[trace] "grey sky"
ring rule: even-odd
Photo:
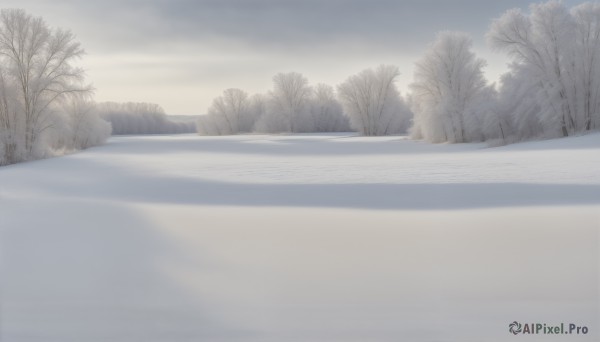
[[[513,7],[527,8],[529,1],[506,0],[502,1],[461,0],[451,1],[415,0],[202,0],[115,0],[93,1],[71,0],[3,0],[2,7],[23,8],[35,15],[43,16],[50,25],[72,29],[88,53],[82,63],[97,90],[97,101],[134,101],[159,103],[171,114],[203,114],[212,101],[225,88],[238,87],[251,93],[268,91],[272,77],[276,72],[298,71],[308,77],[310,82],[335,85],[362,69],[383,63],[399,65],[402,74],[398,83],[403,92],[411,81],[414,63],[440,30],[455,30],[469,32],[474,38],[476,51],[490,63],[486,73],[492,82],[505,70],[505,56],[492,53],[486,46],[484,36],[492,19]],[[565,1],[569,6],[578,2]]]

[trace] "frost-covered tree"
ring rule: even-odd
[[[251,131],[253,132],[256,131],[256,126],[259,119],[266,113],[268,104],[268,96],[264,94],[253,94],[249,99],[249,108],[247,120],[252,123],[247,125],[252,127]]]
[[[406,132],[412,115],[400,95],[395,85],[396,79],[399,75],[398,68],[394,66],[382,65],[375,69],[367,69],[349,78],[343,83],[338,86],[338,91],[344,110],[350,121],[352,128],[367,136],[398,134]]]
[[[510,68],[511,72],[502,75],[500,83],[501,85],[498,92],[497,111],[505,124],[504,127],[508,127],[505,136],[511,140],[520,140],[528,138],[541,137],[544,131],[548,130],[548,123],[542,120],[539,114],[541,110],[537,95],[536,87],[528,78],[533,77],[528,73],[528,69],[518,64],[511,64]]]
[[[91,112],[79,110],[69,111],[74,105],[73,99],[91,96],[92,89],[84,83],[84,71],[74,65],[85,52],[69,30],[49,27],[42,18],[29,15],[25,11],[16,9],[0,10],[0,165],[9,164],[89,147],[93,145],[103,143],[110,134],[110,126]]]
[[[89,99],[82,96],[73,96],[63,102],[62,109],[67,120],[68,124],[67,129],[62,134],[65,140],[64,145],[69,148],[77,150],[86,149],[90,147],[102,144],[110,137],[112,129],[110,123],[100,117],[96,104]]]
[[[5,71],[0,68],[0,165],[14,163],[24,159],[26,155],[25,150],[25,138],[24,117],[21,115],[17,101],[16,89],[10,81],[5,75]]]
[[[575,46],[572,52],[576,59],[572,65],[576,80],[574,87],[581,90],[575,95],[576,101],[575,115],[573,127],[576,131],[589,130],[596,130],[600,129],[600,4],[588,2],[575,7],[570,11],[575,21]]]
[[[348,118],[344,114],[342,106],[336,98],[336,97],[333,87],[325,84],[318,84],[314,89],[309,99],[309,111],[312,124],[312,132],[346,132],[351,130]]]
[[[42,135],[53,127],[52,108],[67,94],[90,92],[90,88],[82,84],[85,75],[81,68],[75,67],[74,62],[85,53],[69,30],[50,28],[42,18],[32,16],[19,9],[5,9],[0,12],[0,68],[2,68],[2,81],[5,95],[7,88],[13,88],[10,96],[14,96],[14,108],[6,112],[2,112],[3,131],[8,135],[9,144],[5,145],[4,158],[10,163],[31,158],[45,153],[43,143]],[[10,119],[16,115],[18,119]]]
[[[196,124],[198,133],[202,135],[228,135],[253,132],[257,119],[264,113],[266,104],[264,96],[260,95],[255,95],[250,98],[244,90],[232,88],[224,91],[222,95],[214,99],[212,105],[208,110],[208,114],[199,117]]]
[[[255,126],[255,132],[272,133],[282,133],[286,132],[303,133],[345,131],[350,130],[348,119],[344,116],[342,106],[336,98],[334,90],[330,85],[318,84],[314,88],[308,85],[308,80],[298,73],[280,74],[274,76],[274,89],[266,98],[262,97],[255,107],[261,112]]]
[[[248,95],[246,92],[240,89],[231,88],[224,91],[222,95],[214,99],[212,104],[208,111],[208,117],[200,120],[197,127],[205,134],[221,134],[225,135],[236,134],[243,132],[250,132],[253,127],[254,123],[246,118],[249,114],[250,106]],[[216,131],[211,133],[209,129],[203,127],[206,120],[211,120]]]
[[[294,113],[294,133],[336,132],[345,132],[351,130],[348,119],[343,113],[343,109],[336,97],[334,90],[331,86],[323,84],[319,84],[313,88],[306,86],[302,104]],[[289,113],[292,111],[286,110],[280,99],[272,92],[266,97],[262,96],[255,100],[254,108],[255,116],[258,119],[255,126],[255,132],[272,133],[280,133],[289,132],[290,127],[289,116],[284,113]]]
[[[494,21],[488,34],[488,38],[492,46],[509,54],[513,60],[509,74],[504,76],[501,98],[505,100],[504,107],[513,106],[515,127],[519,138],[568,136],[574,133],[600,128],[600,5],[595,3],[586,3],[575,7],[570,10],[560,1],[551,1],[531,5],[529,14],[516,9],[510,10]],[[509,94],[516,94],[512,98]]]
[[[310,100],[310,112],[313,118],[316,132],[345,132],[352,131],[348,117],[344,113],[342,104],[339,101],[333,87],[325,84],[318,84],[314,89],[313,93]]]
[[[280,132],[304,132],[309,131],[307,120],[309,115],[308,110],[308,103],[311,93],[311,89],[308,84],[308,81],[301,73],[292,72],[288,73],[279,73],[273,77],[274,90],[269,93],[269,99],[267,103],[266,112],[257,123],[257,130],[261,132],[271,133]]]
[[[235,89],[231,88],[224,91],[222,96],[214,100],[212,108],[209,109],[209,112],[222,118],[226,126],[225,128],[229,134],[236,134],[242,132],[247,131],[252,127],[243,127],[243,117],[248,113],[248,94],[244,91],[240,89]]]
[[[478,110],[474,115],[480,116],[481,134],[484,140],[489,141],[493,144],[503,145],[509,143],[512,139],[514,132],[514,126],[509,112],[506,111],[501,107],[499,99],[499,94],[494,85],[485,88],[477,98],[478,103],[474,103],[474,108],[478,108]]]
[[[472,41],[468,35],[456,32],[440,32],[435,41],[416,66],[414,81],[411,85],[413,99],[414,125],[411,131],[413,137],[436,143],[443,142],[464,142],[480,140],[484,139],[484,127],[486,122],[493,122],[495,113],[490,106],[490,100],[493,91],[487,87],[482,68],[487,64],[481,59],[477,58],[472,50]],[[490,123],[487,131],[496,124]]]

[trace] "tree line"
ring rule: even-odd
[[[353,75],[335,88],[321,84],[311,88],[306,78],[298,73],[281,73],[273,76],[273,89],[267,93],[250,96],[241,89],[228,89],[214,100],[207,114],[198,120],[197,127],[200,134],[217,135],[253,132],[324,132],[353,130],[367,136],[409,133],[412,138],[435,143],[447,142],[454,143],[485,141],[504,144],[526,139],[551,138],[567,136],[600,129],[600,4],[588,2],[569,9],[558,0],[532,5],[527,13],[517,9],[510,10],[493,21],[486,36],[490,46],[510,57],[509,71],[502,76],[499,84],[490,84],[484,77],[486,62],[474,54],[471,36],[460,32],[440,32],[416,65],[413,81],[406,96],[401,96],[395,84],[400,71],[396,66],[384,65]]]
[[[103,143],[112,134],[164,134],[196,132],[206,135],[223,135],[244,133],[317,132],[355,131],[367,136],[402,134],[434,143],[448,142],[455,143],[482,141],[504,144],[527,139],[564,137],[600,129],[600,4],[588,2],[569,8],[557,0],[531,5],[527,13],[515,8],[508,11],[492,22],[486,36],[491,48],[508,55],[511,60],[508,72],[502,76],[499,84],[490,84],[482,74],[487,62],[474,54],[472,39],[468,34],[457,32],[440,32],[416,65],[413,81],[407,94],[401,95],[395,83],[399,75],[399,67],[388,65],[367,69],[349,77],[335,88],[325,84],[311,85],[301,73],[280,73],[274,76],[272,90],[264,94],[251,95],[240,89],[232,88],[215,98],[207,113],[198,119],[194,128],[190,122],[171,120],[160,106],[146,103],[94,103],[93,88],[85,82],[85,72],[76,65],[85,52],[70,30],[49,27],[44,20],[17,9],[0,10],[0,166],[86,148]]]

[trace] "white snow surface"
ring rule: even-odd
[[[400,137],[366,138],[343,134],[320,135],[207,137],[187,136],[112,137],[107,145],[68,156],[0,168],[0,341],[501,341],[597,341],[599,337],[600,134],[490,148],[482,144],[432,145]],[[513,321],[550,324],[573,323],[589,327],[588,335],[538,336],[512,336],[507,325]]]

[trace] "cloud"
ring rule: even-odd
[[[167,110],[176,113],[203,113],[213,97],[218,96],[226,87],[242,87],[251,92],[265,91],[274,72],[295,70],[310,77],[311,81],[335,84],[364,68],[387,62],[398,65],[403,73],[400,83],[402,87],[409,83],[412,73],[412,65],[440,30],[456,30],[472,33],[477,49],[500,65],[491,65],[498,74],[502,69],[502,60],[485,50],[484,35],[492,20],[509,8],[526,6],[522,0],[507,0],[500,2],[473,0],[436,1],[432,0],[125,0],[89,1],[85,0],[4,0],[3,7],[20,7],[45,18],[49,24],[72,29],[89,54],[84,64],[97,88],[98,99],[119,101],[134,100],[151,102],[160,99]],[[195,92],[202,94],[184,99]]]
[[[106,0],[102,1],[56,0],[49,4],[45,1],[7,1],[18,7],[26,4],[30,7],[40,9],[41,15],[64,14],[64,18],[55,24],[62,26],[76,26],[77,31],[94,37],[93,44],[100,43],[106,50],[125,49],[158,49],[164,44],[186,42],[199,43],[219,39],[241,43],[258,48],[298,49],[330,44],[337,41],[353,41],[370,45],[401,46],[406,49],[413,50],[422,46],[424,41],[432,40],[435,32],[442,30],[457,30],[482,34],[489,24],[490,19],[499,15],[509,7],[524,5],[522,1],[514,0],[492,3],[474,0],[435,1],[431,0],[308,0],[299,1],[283,0],[132,0],[126,1]]]

